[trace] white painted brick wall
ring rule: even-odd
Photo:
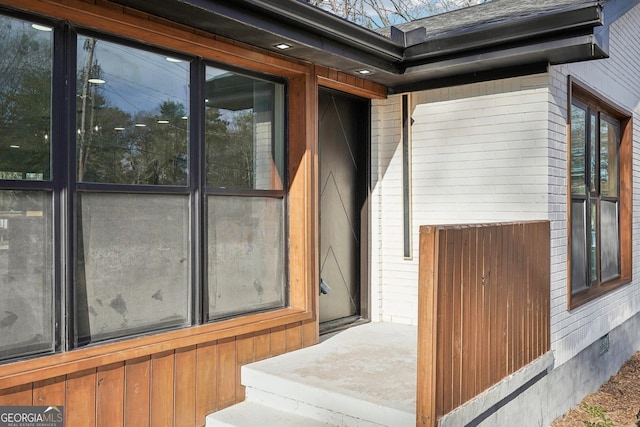
[[[551,333],[552,345],[558,365],[570,359],[590,344],[640,311],[640,242],[638,238],[640,231],[640,107],[640,7],[637,6],[613,25],[610,31],[610,59],[551,67],[549,75],[550,97],[549,122],[549,156],[559,159],[557,167],[549,170],[549,209],[552,229],[558,233],[552,234]],[[567,246],[566,221],[567,213],[566,161],[567,75],[574,76],[605,97],[633,113],[634,118],[633,179],[633,272],[634,282],[572,311],[567,311]]]
[[[378,165],[373,168],[374,198],[377,203],[372,223],[378,233],[376,259],[380,264],[373,266],[377,293],[381,298],[379,319],[386,321],[415,324],[417,320],[418,234],[420,225],[431,224],[547,219],[548,158],[546,145],[548,89],[546,74],[528,77],[428,91],[412,94],[412,211],[413,257],[407,261],[403,256],[402,153],[400,126],[395,131],[380,129],[384,125],[400,123],[400,95],[375,103],[374,111],[373,153]],[[395,121],[388,117],[395,114]]]
[[[611,28],[611,58],[562,66],[553,66],[547,74],[412,93],[412,136],[413,259],[403,259],[402,225],[402,164],[400,95],[374,102],[372,142],[372,294],[374,319],[415,324],[417,315],[418,227],[424,224],[549,219],[551,223],[551,339],[557,365],[562,364],[607,332],[640,311],[640,228],[640,117],[640,45],[640,6],[637,6]],[[634,282],[570,312],[567,308],[567,137],[566,132],[567,74],[572,74],[611,100],[634,113],[634,133],[633,166],[634,173],[633,270]]]

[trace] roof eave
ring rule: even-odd
[[[403,81],[388,88],[390,93],[398,93],[471,83],[543,72],[551,65],[605,58],[609,55],[596,43],[594,35],[579,35],[575,36],[518,45],[498,50],[475,51],[465,55],[451,56],[447,58],[425,63],[416,63],[407,67]]]
[[[594,29],[602,24],[602,9],[598,1],[592,1],[579,7],[553,11],[540,16],[497,22],[463,32],[453,32],[406,47],[402,44],[297,0],[177,0],[158,2],[143,0],[110,0],[117,3],[260,48],[276,51],[273,45],[283,41],[292,44],[292,48],[278,53],[336,69],[386,86],[395,92],[420,84],[425,86],[466,76],[470,79],[483,74],[487,66],[497,69],[521,68],[529,64],[560,63],[586,60],[606,56],[606,46],[602,47],[593,40]],[[371,73],[361,77],[356,71],[367,68]],[[580,37],[579,45],[571,45]],[[536,54],[534,49],[543,49]],[[550,44],[555,47],[544,48]]]

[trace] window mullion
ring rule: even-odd
[[[197,324],[204,323],[204,308],[207,303],[206,284],[207,270],[205,236],[206,232],[206,221],[204,181],[205,160],[204,135],[205,64],[200,58],[191,62],[190,75],[190,102],[189,145],[190,149],[189,158],[189,178],[191,205],[191,244],[192,258],[191,262],[192,270],[191,280],[192,290],[192,323]]]

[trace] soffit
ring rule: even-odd
[[[601,1],[567,0],[498,0],[453,12],[423,19],[378,32],[371,31],[297,0],[170,0],[151,2],[147,0],[111,0],[116,3],[254,46],[342,71],[386,86],[392,92],[450,85],[459,82],[491,79],[491,70],[498,76],[525,74],[551,64],[602,58],[607,56],[606,47],[600,45],[595,29],[604,24]],[[273,45],[281,42],[291,43],[292,49],[277,51]],[[369,69],[372,74],[360,75],[358,70]]]

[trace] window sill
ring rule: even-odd
[[[574,295],[569,295],[568,310],[570,311],[575,309],[606,294],[627,284],[631,283],[631,277],[622,277],[596,287],[588,289]]]
[[[183,329],[130,339],[113,343],[107,343],[78,349],[52,355],[46,355],[32,359],[9,363],[0,367],[0,390],[24,384],[123,361],[153,354],[201,344],[251,333],[313,319],[313,312],[290,308],[268,312],[248,315],[224,321],[191,327]]]

